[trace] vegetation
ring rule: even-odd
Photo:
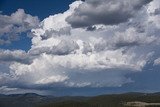
[[[155,94],[151,94],[135,93],[125,93],[127,94],[113,95],[105,95],[94,97],[92,97],[84,101],[67,101],[55,103],[51,103],[46,105],[42,105],[41,107],[125,107],[123,106],[127,107],[126,103],[129,102],[137,101],[141,102],[152,103],[159,103],[160,101],[160,95],[159,93]],[[147,107],[158,107],[158,104],[157,106],[153,105],[155,106],[148,105]],[[137,106],[140,107],[145,107],[143,106]],[[128,105],[128,107],[132,107],[130,106]]]
[[[43,96],[32,93],[33,94],[26,94],[8,95],[0,95],[0,107],[125,107],[123,106],[128,107],[158,107],[160,103],[160,93],[147,94],[143,93],[130,93],[120,94],[104,95],[93,97],[72,97],[68,96],[64,97]]]

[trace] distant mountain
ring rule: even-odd
[[[122,107],[126,106],[129,107],[129,104],[136,105],[145,104],[151,106],[153,106],[150,104],[154,104],[157,105],[152,107],[157,107],[160,102],[160,93],[152,93],[148,94],[144,93],[131,92],[129,93],[119,94],[103,95],[92,97],[86,97],[74,96],[76,97],[68,96],[60,97],[48,96],[44,96],[33,93],[19,94],[5,95],[1,94],[0,97],[0,107]],[[138,107],[140,107],[139,105]]]
[[[5,95],[1,94],[0,97],[0,107],[36,107],[40,105],[46,105],[44,104],[54,103],[52,102],[56,103],[70,100],[75,101],[84,101],[84,100],[89,98],[85,97],[72,97],[68,96],[60,97],[48,96],[44,96],[33,93],[27,93],[25,94],[17,94]]]
[[[25,94],[21,94],[5,95],[0,95],[0,107],[33,107],[39,104],[40,104],[45,101],[46,102],[50,101],[50,99],[48,97],[39,95],[37,94],[31,93],[27,93]]]

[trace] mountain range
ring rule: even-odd
[[[62,96],[64,97],[47,96],[39,95],[34,93],[18,94],[5,95],[1,94],[0,95],[0,107],[125,107],[146,107],[144,106],[151,107],[160,107],[160,93],[143,93],[132,92],[128,93],[118,94],[102,95],[90,97],[76,96]]]

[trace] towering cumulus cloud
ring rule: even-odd
[[[9,68],[5,67],[9,72],[0,72],[0,84],[2,87],[12,84],[12,88],[17,88],[22,87],[26,89],[46,89],[45,87],[49,87],[48,89],[51,89],[55,87],[119,87],[126,83],[135,82],[130,77],[126,76],[128,74],[142,71],[145,66],[150,62],[154,55],[159,44],[159,37],[158,33],[160,28],[158,23],[160,23],[159,18],[159,5],[155,5],[158,0],[118,0],[87,0],[85,1],[76,1],[69,5],[69,9],[63,13],[51,15],[43,20],[36,28],[32,28],[32,44],[31,48],[28,52],[18,51],[14,51],[4,50],[0,51],[0,60],[4,63],[8,64]],[[27,29],[23,29],[23,31],[28,29],[33,23],[37,19],[29,21],[30,16],[25,20],[30,22],[22,27]],[[159,64],[159,60],[155,60],[155,64]],[[18,10],[18,12],[23,13],[23,10]],[[8,16],[2,16],[4,17],[11,18]],[[20,22],[20,26],[22,24],[24,22]],[[11,17],[16,15],[12,14]],[[14,87],[13,83],[16,83]],[[6,26],[5,22],[4,26]]]

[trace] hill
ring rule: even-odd
[[[160,93],[139,93],[135,93],[131,92],[133,93],[115,94],[107,95],[103,95],[92,97],[82,97],[76,96],[72,97],[70,96],[60,97],[48,96],[44,96],[32,93],[23,94],[5,95],[0,95],[0,107],[125,107],[148,107],[160,107]]]

